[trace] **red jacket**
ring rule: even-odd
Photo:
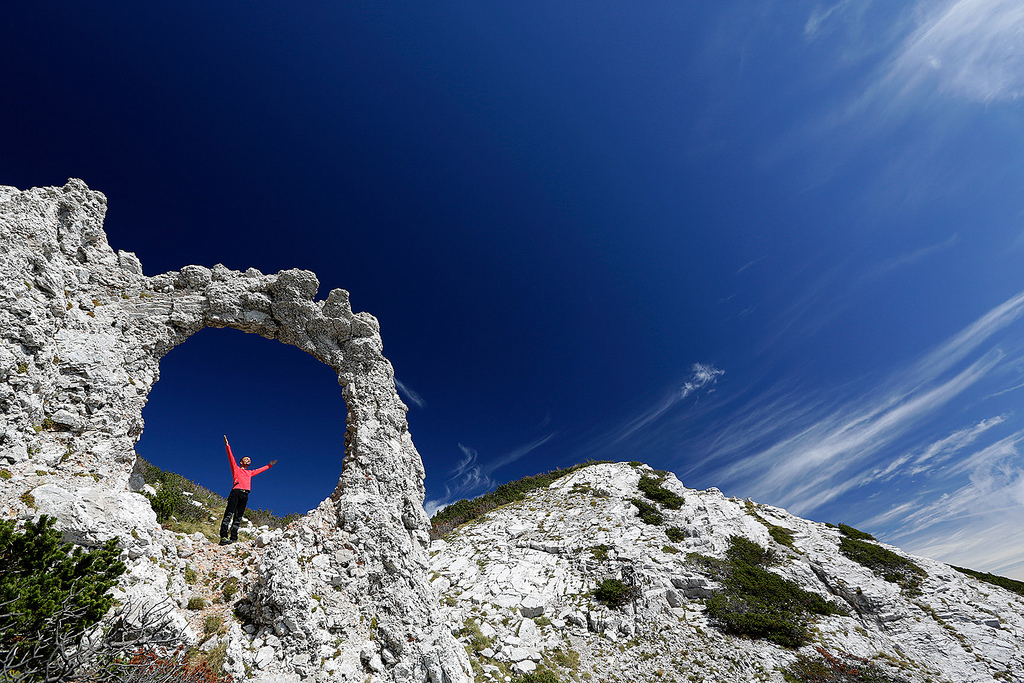
[[[233,455],[230,445],[226,443],[226,447],[233,478],[233,489],[239,489],[247,491],[251,491],[251,478],[256,475],[265,471],[270,468],[269,464],[255,470],[250,470],[244,469],[237,464]]]

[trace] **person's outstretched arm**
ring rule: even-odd
[[[270,461],[270,463],[258,469],[251,471],[249,475],[254,476],[267,470],[271,468],[275,463],[276,465],[277,459]]]
[[[226,451],[229,459],[229,463],[232,473],[233,479],[235,476],[235,471],[240,468],[235,459],[231,447],[225,434],[224,438],[224,442],[226,447]]]

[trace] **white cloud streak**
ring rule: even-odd
[[[947,562],[1024,579],[1024,557],[1020,550],[1024,542],[1024,462],[1019,448],[1024,439],[1024,431],[1019,431],[979,450],[950,468],[943,475],[952,482],[959,475],[967,475],[965,483],[933,500],[915,500],[900,505],[867,521],[868,526],[896,525],[889,538],[909,551],[937,558]]]
[[[951,2],[933,3],[933,9],[923,15],[918,27],[901,45],[890,67],[888,79],[896,85],[902,94],[907,95],[923,87],[934,87],[940,92],[968,100],[985,103],[1003,100],[1016,100],[1024,96],[1024,5],[1018,0],[956,0]]]
[[[449,474],[445,484],[445,493],[438,498],[425,501],[424,506],[429,517],[452,502],[464,498],[475,497],[495,487],[498,483],[491,475],[497,470],[519,459],[548,442],[556,433],[551,433],[541,438],[516,448],[504,455],[486,463],[480,463],[478,452],[474,449],[459,443],[458,446],[463,456]]]
[[[1024,292],[1000,304],[926,355],[883,388],[831,408],[818,399],[803,401],[793,396],[762,397],[754,400],[735,424],[726,425],[710,449],[704,463],[727,462],[716,471],[726,485],[733,485],[748,493],[804,514],[859,486],[904,467],[925,467],[930,459],[942,459],[951,452],[965,447],[983,432],[1004,420],[995,417],[933,444],[915,457],[905,455],[881,468],[871,461],[942,407],[989,374],[1007,357],[995,347],[984,352],[967,366],[956,369],[973,352],[1024,314]]]
[[[426,404],[425,400],[420,395],[405,384],[396,378],[395,383],[397,388],[407,400],[413,403],[418,408],[423,408]]]
[[[604,438],[608,446],[616,445],[656,422],[672,409],[677,404],[702,389],[712,386],[717,383],[719,377],[724,375],[724,371],[707,364],[695,363],[691,368],[691,376],[679,389],[672,392],[648,409],[619,428],[611,435]]]
[[[884,261],[869,269],[860,279],[867,281],[876,280],[902,268],[914,265],[934,254],[952,247],[960,241],[959,235],[954,234],[949,238],[940,242],[930,245],[909,253],[899,255]]]

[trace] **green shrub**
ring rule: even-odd
[[[535,671],[523,675],[517,679],[517,683],[560,683],[560,679],[552,670],[544,668],[540,668]]]
[[[612,608],[617,608],[638,597],[639,590],[630,586],[618,579],[605,579],[598,586],[593,593],[594,598],[600,602]]]
[[[599,561],[607,561],[608,557],[607,553],[612,547],[605,544],[600,544],[591,547],[589,550],[593,558]]]
[[[201,610],[207,608],[207,603],[203,598],[199,597],[193,597],[189,599],[187,605],[187,609],[192,610]]]
[[[204,624],[204,635],[208,636],[222,633],[224,630],[224,620],[222,616],[216,615],[211,615],[206,617]]]
[[[685,539],[685,535],[683,531],[677,527],[668,527],[666,530],[666,534],[669,539],[674,542],[681,542]]]
[[[641,477],[638,487],[644,494],[647,498],[660,504],[669,509],[680,509],[685,500],[682,497],[666,489],[661,486],[661,480],[650,477],[645,475]]]
[[[842,534],[847,537],[858,540],[863,540],[876,541],[877,539],[869,533],[861,531],[851,526],[840,523],[837,527]]]
[[[988,573],[984,573],[969,569],[950,565],[953,569],[982,581],[998,586],[1015,593],[1024,596],[1024,582]]]
[[[782,670],[782,674],[787,683],[906,683],[906,679],[890,675],[868,660],[845,653],[834,655],[820,647],[816,647],[819,656],[800,654],[792,665]]]
[[[574,671],[578,668],[580,660],[580,655],[575,651],[571,649],[563,650],[560,646],[550,653],[551,661],[559,667],[570,669]]]
[[[792,548],[794,548],[794,540],[793,533],[791,530],[775,525],[768,525],[768,530],[770,535],[776,543]]]
[[[798,647],[807,641],[807,622],[810,615],[848,614],[846,609],[814,593],[802,589],[796,584],[764,568],[777,562],[776,553],[740,536],[732,536],[724,560],[693,554],[687,560],[698,565],[723,584],[723,590],[716,592],[707,602],[707,614],[719,623],[727,633],[768,640],[787,647]]]
[[[641,499],[633,498],[630,502],[638,508],[639,514],[642,521],[647,524],[654,525],[659,525],[663,523],[664,519],[660,511],[652,505]]]
[[[455,634],[459,637],[464,637],[469,638],[472,651],[477,653],[491,646],[491,639],[483,634],[479,626],[475,620],[471,618],[467,618],[464,623],[463,627]]]
[[[63,541],[54,527],[55,519],[43,515],[37,523],[27,521],[23,531],[17,531],[13,520],[0,520],[0,604],[4,608],[0,616],[0,649],[8,663],[34,652],[44,661],[60,647],[77,644],[85,630],[94,625],[112,606],[113,598],[107,593],[126,569],[119,559],[118,540],[112,539],[101,548],[86,552]]]
[[[732,562],[734,566],[746,565],[759,566],[770,566],[778,563],[778,556],[774,551],[765,548],[743,536],[731,536],[730,541],[730,547],[726,552],[727,556]]]
[[[230,577],[225,580],[222,586],[223,601],[227,602],[231,600],[237,592],[239,583],[238,579],[235,577]]]
[[[747,513],[751,515],[767,528],[769,534],[776,543],[795,549],[793,538],[793,532],[783,527],[771,523],[758,513],[758,505],[747,499],[745,503]]]
[[[449,505],[435,513],[431,519],[432,527],[430,533],[431,539],[439,539],[458,526],[478,517],[499,506],[525,499],[526,494],[534,490],[547,487],[554,481],[582,468],[596,464],[609,463],[614,461],[597,461],[589,460],[583,463],[524,478],[498,486],[495,491],[484,494],[471,500],[463,499]]]
[[[902,590],[911,596],[919,595],[921,582],[927,574],[925,570],[912,561],[873,543],[844,536],[840,542],[840,551],[849,558],[870,569],[877,575],[900,586]]]
[[[203,509],[192,504],[190,499],[184,495],[184,489],[179,476],[165,478],[156,494],[148,495],[151,506],[156,514],[158,523],[164,524],[171,520],[172,516],[181,521],[198,521],[204,519],[206,513]]]

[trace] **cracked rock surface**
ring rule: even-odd
[[[265,545],[247,601],[254,634],[234,629],[228,659],[238,675],[244,662],[231,656],[260,641],[259,655],[250,667],[251,680],[384,681],[464,681],[470,678],[467,655],[443,625],[426,570],[427,518],[422,508],[424,469],[407,428],[406,407],[396,392],[392,367],[383,355],[379,326],[373,315],[351,312],[348,291],[335,288],[318,301],[319,280],[312,272],[295,269],[272,274],[193,265],[147,278],[135,254],[110,248],[102,224],[107,204],[105,196],[73,178],[64,186],[24,190],[0,186],[0,488],[0,512],[9,519],[55,515],[66,540],[93,547],[114,536],[121,539],[131,569],[121,590],[137,599],[160,600],[183,568],[181,537],[159,528],[147,500],[128,486],[148,393],[159,377],[159,360],[203,327],[230,327],[296,346],[336,370],[348,409],[344,461],[339,452],[339,481],[332,495],[310,514]]]
[[[813,656],[817,647],[866,659],[901,680],[922,683],[1024,681],[1024,597],[965,575],[940,562],[887,549],[912,560],[927,572],[919,595],[910,595],[839,552],[840,530],[796,517],[781,509],[727,497],[714,488],[702,492],[684,487],[671,473],[658,473],[636,462],[585,466],[519,501],[493,510],[431,543],[431,575],[453,629],[472,653],[478,681],[503,681],[507,675],[543,666],[560,671],[561,680],[646,681],[785,681],[779,669],[791,665],[798,653],[772,643],[727,635],[706,615],[704,599],[721,588],[688,553],[723,558],[732,536],[742,536],[776,552],[783,561],[770,569],[806,590],[849,606],[850,616],[818,617],[803,652]],[[660,485],[684,499],[678,510],[662,508],[662,524],[644,524],[631,500],[645,498],[637,486],[642,476],[665,476]],[[617,610],[598,603],[591,594],[601,580],[622,579],[639,589],[638,597]],[[768,525],[791,531],[793,548],[775,543]],[[665,532],[673,526],[683,532],[672,541]]]

